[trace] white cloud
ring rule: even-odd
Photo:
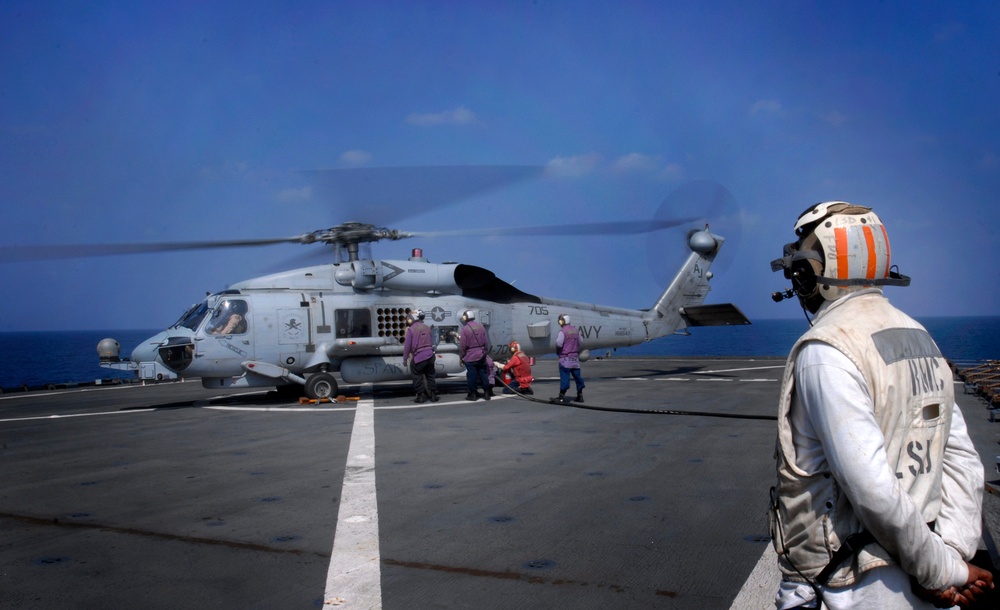
[[[340,154],[340,160],[344,163],[353,166],[359,166],[364,165],[371,161],[372,155],[366,151],[360,150],[350,150]]]
[[[280,203],[296,203],[310,200],[312,197],[312,192],[310,187],[306,186],[301,188],[291,188],[276,192],[275,195],[275,199]]]
[[[633,152],[616,159],[612,165],[612,169],[617,172],[633,172],[650,171],[655,170],[661,163],[660,157]]]
[[[662,156],[638,153],[634,152],[617,158],[612,165],[612,170],[617,173],[643,173],[653,175],[657,180],[676,181],[682,179],[684,175],[683,167],[679,163],[671,162],[664,164]]]
[[[685,171],[681,165],[677,163],[669,163],[661,169],[658,173],[659,178],[670,181],[677,181],[683,179],[685,175]]]
[[[751,106],[749,113],[750,115],[754,115],[766,113],[770,114],[782,112],[783,108],[781,103],[775,100],[759,100]]]
[[[410,125],[427,126],[446,124],[470,124],[476,121],[476,114],[462,105],[457,108],[438,113],[427,113],[423,114],[415,113],[409,115],[406,120]]]
[[[549,175],[561,177],[578,177],[591,173],[601,160],[601,156],[595,152],[591,152],[571,157],[557,157],[548,162],[545,172]]]

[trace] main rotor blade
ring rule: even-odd
[[[397,224],[401,220],[456,203],[461,200],[541,175],[545,166],[493,165],[471,165],[467,166],[413,166],[316,170],[299,172],[307,177],[320,197],[350,210],[350,216],[378,225]],[[338,218],[336,222],[342,222],[346,218]]]
[[[432,166],[365,168],[305,171],[300,173],[311,179],[318,193],[326,199],[337,199],[350,210],[350,215],[380,225],[453,204],[463,199],[503,187],[525,179],[540,176],[544,171],[544,166],[484,165],[480,166]],[[0,264],[188,250],[257,246],[287,243],[312,243],[317,240],[312,233],[301,236],[268,239],[136,244],[101,244],[0,246]]]
[[[416,237],[482,236],[544,236],[577,235],[634,234],[647,233],[690,223],[694,218],[679,218],[675,219],[650,221],[629,221],[536,226],[524,227],[507,227],[428,232],[406,232],[405,236]]]
[[[0,246],[0,263],[9,263],[80,258],[186,250],[192,250],[269,245],[284,243],[298,243],[302,241],[301,235],[295,237],[260,239],[193,242],[175,242],[139,244],[90,244],[68,245],[50,245]]]

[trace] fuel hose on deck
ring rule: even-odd
[[[569,402],[556,399],[547,400],[536,398],[532,395],[525,395],[513,389],[502,380],[498,380],[504,387],[522,399],[543,404],[550,404],[588,410],[619,413],[649,414],[710,417],[736,419],[777,421],[777,415],[761,415],[730,413],[720,413],[696,411],[665,409],[638,409],[605,407],[570,401]]]

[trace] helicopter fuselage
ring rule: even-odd
[[[723,240],[705,231],[701,243],[690,237],[692,254],[652,310],[637,310],[538,297],[516,289],[484,268],[456,263],[429,263],[416,250],[409,260],[359,260],[303,268],[240,282],[192,307],[176,324],[144,342],[132,353],[132,361],[156,361],[183,377],[200,377],[205,387],[248,387],[302,384],[309,395],[337,389],[332,372],[349,384],[410,379],[402,359],[407,313],[422,310],[436,340],[436,368],[439,376],[462,372],[458,341],[462,313],[471,310],[488,331],[491,358],[500,362],[510,357],[509,343],[515,339],[529,356],[555,353],[559,315],[568,314],[580,333],[581,344],[587,351],[632,346],[679,330],[691,323],[687,310],[699,307],[708,293],[709,266]],[[326,382],[325,390],[312,389],[307,379],[320,374]],[[742,313],[736,312],[728,323],[746,323]]]

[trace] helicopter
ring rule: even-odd
[[[693,223],[694,218],[680,218],[682,210],[699,209],[710,219],[732,198],[722,186],[704,180],[677,188],[653,220],[427,232],[410,232],[354,221],[290,237],[192,242],[50,246],[0,246],[1,263],[172,251],[254,247],[286,243],[333,246],[334,261],[275,273],[239,282],[205,297],[185,311],[175,323],[141,343],[125,358],[117,341],[109,337],[98,343],[99,367],[133,373],[141,380],[200,378],[206,388],[276,387],[283,393],[324,400],[338,395],[340,382],[358,384],[410,379],[402,358],[407,315],[421,310],[434,336],[437,377],[464,372],[457,339],[463,314],[470,312],[487,328],[493,361],[506,360],[513,340],[530,356],[554,353],[560,315],[568,315],[580,332],[584,361],[592,350],[633,346],[696,326],[750,324],[745,315],[733,304],[704,305],[713,274],[710,268],[725,240],[705,226],[686,232],[686,258],[672,279],[662,278],[667,287],[649,309],[629,309],[537,296],[520,290],[485,268],[456,262],[432,263],[415,247],[407,260],[379,260],[370,255],[370,244],[384,240],[465,236],[512,236],[642,234]],[[441,207],[467,197],[539,175],[544,169],[537,166],[445,166],[306,171],[313,183],[353,202],[352,208],[369,216],[402,218],[408,212]],[[405,211],[389,203],[396,192],[406,192],[411,203]]]
[[[359,222],[350,222],[290,238],[224,243],[243,246],[281,241],[330,244],[349,255],[345,261],[299,268],[242,281],[195,304],[170,327],[142,342],[125,360],[120,357],[116,340],[106,339],[98,345],[101,367],[137,371],[142,375],[198,377],[206,388],[277,387],[280,391],[324,400],[338,395],[339,383],[358,384],[411,379],[402,359],[407,314],[422,310],[434,336],[437,377],[464,372],[457,344],[462,315],[471,312],[487,328],[494,362],[510,357],[510,342],[516,340],[529,356],[554,353],[560,315],[568,315],[580,331],[584,361],[592,350],[632,346],[697,326],[750,324],[745,315],[733,304],[704,305],[713,273],[709,270],[725,239],[706,228],[688,231],[688,255],[673,279],[649,310],[637,310],[535,296],[514,287],[485,268],[456,262],[432,263],[415,247],[407,260],[379,260],[359,257],[360,244],[422,236],[453,235],[460,232],[410,233]],[[631,222],[482,230],[490,235],[581,234],[597,232],[642,233],[685,223],[685,219],[645,223]],[[164,244],[160,248],[198,247],[194,244]]]

